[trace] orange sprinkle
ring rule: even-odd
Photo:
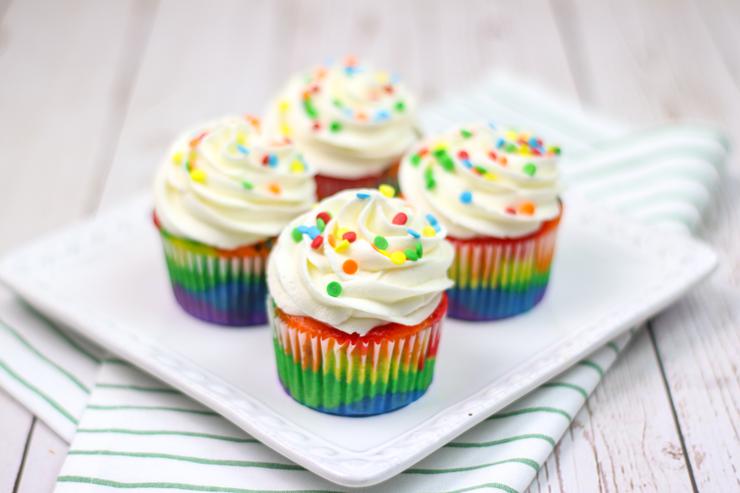
[[[279,195],[281,192],[281,188],[279,184],[275,182],[271,182],[273,183],[268,184],[268,190],[274,194]]]
[[[534,203],[528,201],[523,203],[519,205],[519,212],[523,214],[529,215],[533,215],[535,211],[536,208]]]
[[[336,243],[336,239],[334,235],[328,235],[328,241],[330,245],[332,248],[334,247]]]
[[[343,264],[342,267],[344,272],[347,274],[351,275],[356,273],[358,269],[358,264],[355,260],[351,259],[347,259]]]

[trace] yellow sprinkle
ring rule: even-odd
[[[395,195],[395,188],[390,185],[387,184],[383,184],[378,187],[380,193],[384,196],[388,198],[393,198]]]
[[[286,100],[281,100],[278,104],[278,108],[281,113],[284,113],[288,111],[290,107],[290,102]]]
[[[496,181],[498,180],[498,176],[495,174],[490,172],[486,172],[488,173],[485,173],[484,178],[489,181]]]
[[[340,227],[338,227],[338,226],[335,228],[334,235],[337,238],[341,238],[344,234],[350,230],[348,228]]]
[[[192,180],[202,184],[206,182],[207,176],[205,172],[201,169],[197,168],[196,169],[192,169],[190,172],[190,176]]]
[[[340,253],[346,251],[350,244],[349,240],[343,239],[339,241],[338,241],[335,246],[334,248],[336,252]]]
[[[182,152],[180,151],[176,151],[172,156],[172,161],[175,165],[179,165],[182,164],[183,158],[184,157]]]
[[[529,148],[525,146],[521,146],[519,150],[519,154],[524,156],[528,156],[531,154]]]
[[[235,140],[238,145],[245,145],[247,140],[246,134],[242,131],[238,131],[235,137]]]
[[[447,150],[449,146],[448,142],[446,141],[439,141],[433,145],[433,150]]]
[[[290,166],[290,171],[294,173],[300,173],[304,171],[305,169],[304,165],[300,160],[294,159],[296,160],[293,160]]]
[[[375,75],[377,81],[381,84],[387,84],[390,79],[388,72],[384,71],[377,71]]]
[[[390,259],[394,264],[399,265],[403,264],[406,260],[406,256],[404,252],[402,251],[395,251],[390,255]]]
[[[506,130],[504,134],[506,139],[510,141],[516,141],[518,138],[518,132],[517,132],[513,130]]]
[[[426,237],[433,237],[437,234],[436,233],[435,229],[431,226],[427,225],[422,228],[422,235]]]
[[[280,124],[280,131],[282,135],[288,137],[292,135],[292,129],[288,124],[284,122]]]

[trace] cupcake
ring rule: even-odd
[[[417,124],[415,116],[416,102],[404,85],[386,73],[360,64],[351,56],[342,62],[327,67],[322,66],[293,77],[269,106],[265,119],[265,127],[268,132],[292,139],[306,158],[317,170],[317,191],[319,200],[347,188],[375,187],[382,183],[394,184],[397,180],[397,170],[400,159],[418,137]]]
[[[454,246],[456,256],[449,273],[455,285],[449,292],[449,317],[473,321],[494,320],[513,316],[531,309],[543,298],[548,283],[562,207],[559,197],[558,147],[548,145],[532,134],[511,129],[497,129],[494,125],[474,124],[459,127],[417,145],[403,160],[399,176],[401,188],[405,197],[418,208],[431,213],[433,218],[449,231],[448,239]]]
[[[315,204],[315,185],[313,174],[302,157],[290,143],[283,140],[275,141],[261,133],[258,119],[250,117],[228,117],[185,133],[174,144],[156,176],[154,221],[160,232],[167,267],[176,300],[187,313],[201,320],[225,326],[246,326],[266,323],[266,260],[275,238],[286,224]]]
[[[289,395],[301,404],[326,413],[347,416],[363,416],[384,413],[403,407],[422,396],[432,382],[442,320],[447,308],[446,290],[453,284],[446,276],[455,252],[445,240],[446,230],[438,223],[431,223],[402,199],[393,198],[393,188],[384,185],[381,189],[362,189],[343,191],[321,202],[312,211],[297,218],[281,233],[268,264],[269,311],[273,333],[279,380]]]

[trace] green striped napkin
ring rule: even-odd
[[[6,293],[0,302],[0,385],[28,406],[37,415],[72,444],[58,482],[57,492],[112,491],[122,489],[233,492],[262,491],[345,491],[294,464],[252,438],[216,414],[122,361],[103,357],[102,352],[51,323]],[[697,226],[717,184],[727,152],[727,142],[713,129],[696,125],[673,125],[631,133],[624,126],[581,110],[519,80],[501,75],[487,79],[463,95],[452,96],[424,111],[421,119],[427,131],[439,130],[456,121],[479,120],[495,116],[497,120],[528,128],[560,143],[568,151],[562,162],[566,185],[609,207],[662,228],[689,232]],[[495,415],[387,483],[361,491],[471,491],[476,489],[525,490],[589,395],[630,339],[628,333]]]

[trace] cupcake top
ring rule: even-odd
[[[443,292],[453,284],[446,276],[454,255],[451,245],[445,241],[446,230],[432,215],[419,213],[404,200],[393,197],[394,189],[386,184],[377,189],[359,189],[343,191],[322,201],[312,211],[293,220],[281,234],[270,256],[267,281],[270,293],[280,309],[291,315],[308,316],[345,332],[363,335],[376,326],[392,323],[415,325],[427,318],[439,304]]]
[[[265,128],[269,133],[291,138],[321,174],[343,178],[356,178],[379,173],[399,159],[418,137],[415,114],[416,102],[403,84],[389,74],[358,63],[352,56],[340,63],[319,67],[293,77],[269,106],[265,119]]]
[[[532,133],[510,129],[498,129],[492,124],[471,124],[458,127],[419,144],[404,158],[399,174],[400,185],[405,197],[419,208],[435,213],[448,230],[451,237],[462,238],[484,237],[513,238],[525,236],[538,230],[543,223],[560,215],[558,158],[560,151],[558,147],[548,145]]]
[[[231,249],[256,243],[276,236],[289,221],[309,209],[315,202],[315,184],[312,171],[292,144],[284,139],[274,140],[261,133],[259,119],[234,116],[210,123],[182,135],[172,147],[155,180],[155,210],[162,227],[169,233],[223,249]]]

